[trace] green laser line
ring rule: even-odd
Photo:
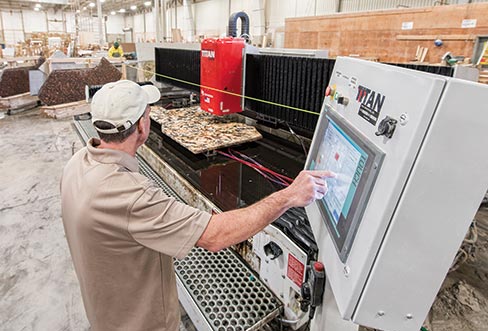
[[[187,81],[173,77],[161,74],[151,71],[140,68],[134,66],[128,65],[128,66],[137,70],[143,71],[158,76],[190,85],[215,91],[219,92],[238,97],[241,97],[246,99],[255,101],[271,105],[285,108],[312,114],[319,115],[319,113],[304,109],[296,107],[286,105],[261,99],[243,95],[215,88]]]

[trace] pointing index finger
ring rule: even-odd
[[[337,174],[331,171],[325,170],[312,170],[314,171],[310,171],[310,173],[313,177],[320,178],[333,178],[337,177]]]

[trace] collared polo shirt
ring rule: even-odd
[[[180,315],[172,257],[182,258],[194,247],[209,222],[211,215],[178,202],[174,198],[166,196],[155,183],[138,173],[138,161],[128,154],[117,150],[96,148],[100,141],[92,138],[87,145],[73,156],[64,169],[61,183],[62,215],[66,235],[78,279],[87,316],[93,331],[128,330],[133,331],[170,330],[179,330]]]

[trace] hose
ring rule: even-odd
[[[240,17],[241,21],[241,36],[249,36],[249,30],[250,22],[249,17],[245,12],[241,11],[242,12],[237,12],[232,14],[229,19],[229,28],[228,35],[232,37],[237,37],[237,21]]]

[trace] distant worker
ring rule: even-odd
[[[336,176],[328,171],[302,171],[290,186],[274,193],[250,206],[213,215],[181,203],[169,196],[150,179],[140,174],[135,152],[147,140],[150,129],[150,104],[160,100],[160,91],[153,85],[141,86],[128,80],[120,80],[103,86],[94,96],[91,105],[92,121],[100,137],[89,140],[86,147],[77,152],[64,168],[61,184],[62,216],[67,239],[80,286],[86,312],[92,331],[178,331],[180,319],[175,273],[173,267],[173,257],[183,259],[195,245],[216,252],[250,238],[276,219],[289,208],[306,206],[325,195],[327,191],[326,177]]]
[[[123,54],[123,50],[118,41],[116,41],[112,44],[114,45],[109,49],[108,54],[109,57],[112,58],[116,58],[123,57],[124,53]]]

